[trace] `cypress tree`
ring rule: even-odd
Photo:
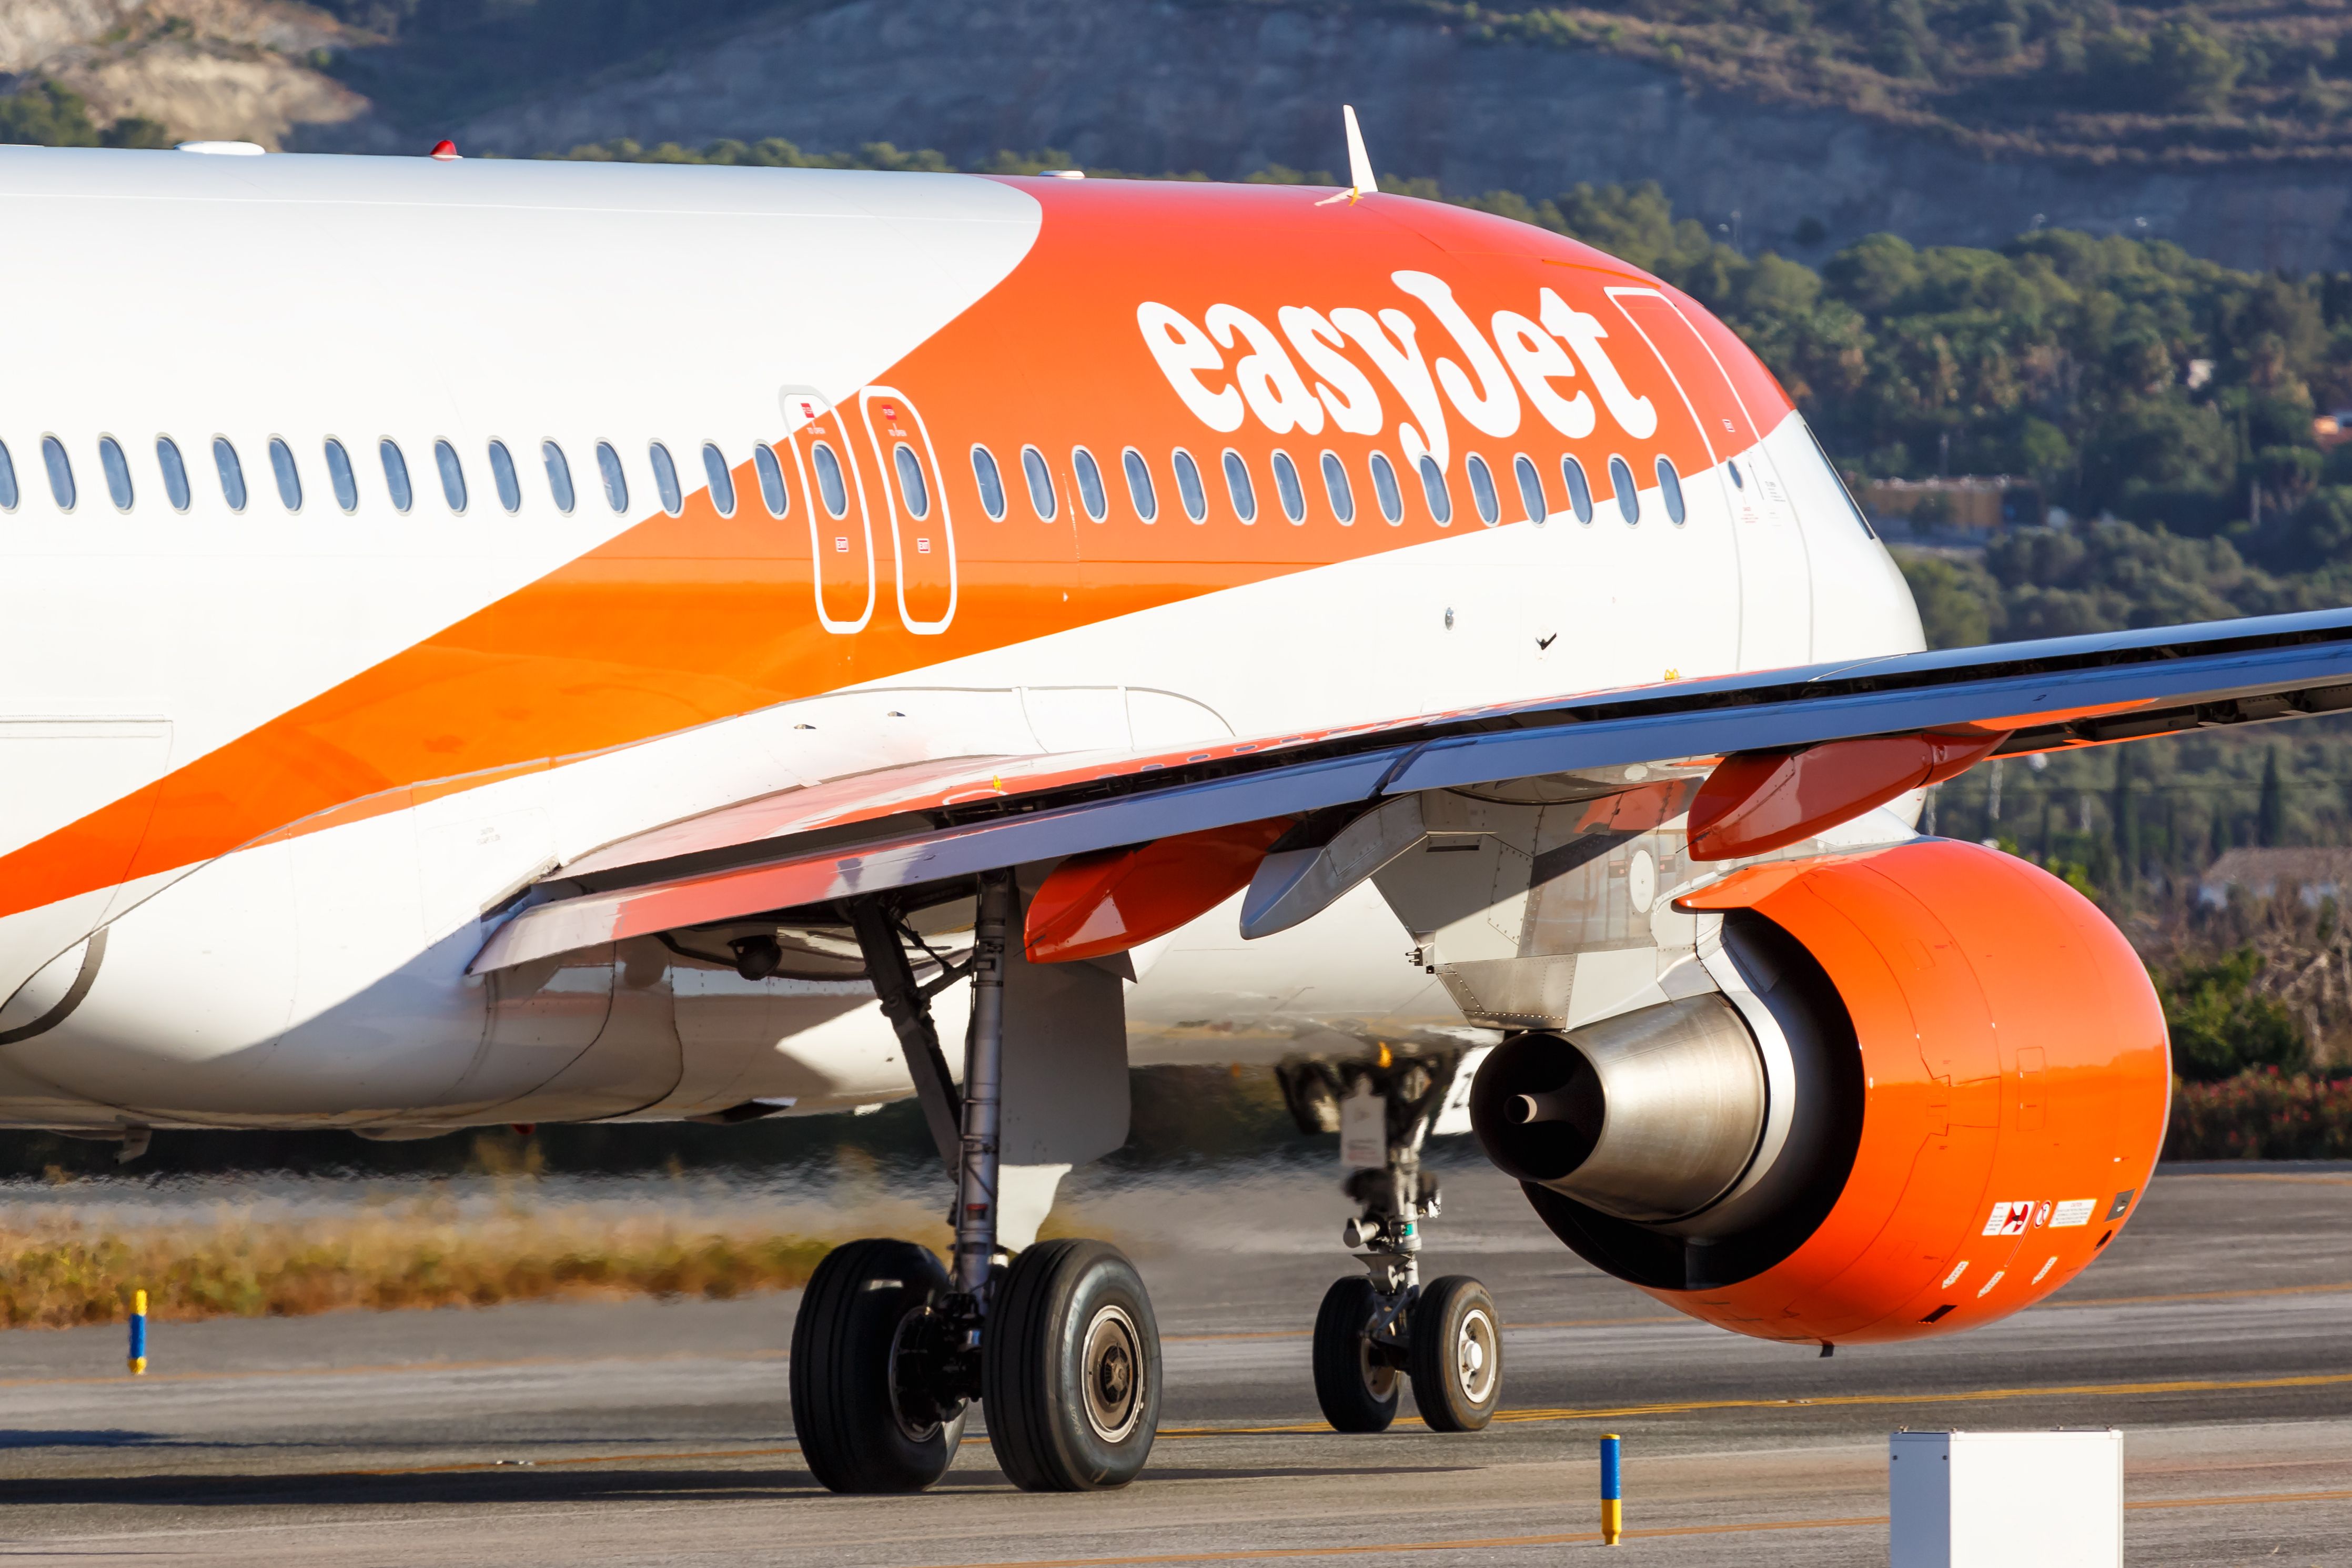
[[[2268,750],[2260,790],[2257,827],[2257,842],[2264,847],[2276,846],[2282,842],[2285,835],[2285,819],[2283,784],[2280,774],[2277,747],[2273,746]]]

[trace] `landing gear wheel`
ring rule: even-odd
[[[1058,1240],[1037,1243],[1018,1254],[996,1287],[983,1333],[982,1401],[995,1456],[1008,1478],[1026,1491],[1077,1491],[1122,1487],[1139,1473],[1155,1440],[1160,1401],[1160,1357],[1155,1318],[1139,1276],[1119,1249],[1097,1240]]]
[[[1489,1424],[1499,1403],[1501,1371],[1499,1318],[1492,1297],[1482,1283],[1468,1276],[1446,1276],[1425,1284],[1411,1312],[1409,1368],[1416,1408],[1433,1431],[1459,1432],[1483,1429]]]
[[[1402,1389],[1398,1371],[1371,1342],[1369,1332],[1380,1307],[1380,1299],[1370,1280],[1360,1275],[1338,1280],[1327,1291],[1317,1315],[1312,1342],[1312,1364],[1317,1398],[1326,1418],[1337,1431],[1368,1434],[1387,1429],[1397,1413]]]
[[[803,1294],[792,1338],[790,1376],[793,1423],[803,1458],[818,1481],[835,1493],[902,1493],[924,1490],[945,1472],[961,1438],[965,1406],[940,1409],[929,1391],[934,1385],[924,1330],[950,1286],[933,1254],[906,1240],[864,1239],[837,1248],[821,1261]]]

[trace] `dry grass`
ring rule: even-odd
[[[165,1320],[306,1314],[341,1310],[491,1305],[505,1301],[635,1294],[721,1299],[803,1284],[832,1242],[740,1223],[728,1225],[516,1199],[485,1214],[427,1196],[315,1218],[268,1216],[226,1205],[205,1219],[151,1227],[111,1225],[101,1229],[73,1217],[0,1224],[0,1323],[9,1327],[62,1327],[120,1321],[127,1312],[132,1290],[148,1290],[151,1314]]]

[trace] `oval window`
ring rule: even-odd
[[[1354,507],[1351,485],[1343,463],[1336,454],[1327,451],[1321,455],[1320,468],[1328,501],[1337,518],[1342,526],[1351,525],[1354,517]]]
[[[845,477],[838,457],[827,441],[818,440],[813,444],[812,453],[821,497],[829,514],[835,518],[845,517],[848,508],[848,500]]]
[[[772,448],[764,442],[754,446],[754,465],[761,493],[762,503],[772,517],[783,517],[788,511],[789,500],[780,463]]]
[[[700,451],[709,493],[713,504],[721,517],[733,517],[736,507],[736,493],[731,470],[715,443],[706,443]]]
[[[1286,516],[1294,526],[1303,525],[1306,516],[1306,504],[1303,485],[1294,462],[1286,453],[1277,450],[1270,460],[1278,497]]]
[[[926,518],[930,509],[928,485],[919,461],[909,444],[902,442],[895,446],[893,460],[902,499],[910,516],[917,519]]]
[[[672,517],[680,515],[683,508],[683,497],[676,467],[666,446],[658,442],[649,443],[648,456],[656,478],[657,497],[664,512]]]
[[[1385,519],[1391,526],[1400,526],[1403,520],[1404,509],[1401,484],[1392,464],[1384,453],[1374,452],[1370,460],[1370,468],[1374,486],[1377,502]]]
[[[445,439],[435,442],[435,457],[446,505],[453,514],[464,514],[467,504],[467,492],[459,455],[452,444]]]
[[[1082,446],[1072,449],[1072,460],[1081,503],[1090,519],[1097,523],[1105,521],[1108,514],[1108,494],[1098,465],[1088,449]]]
[[[1474,503],[1482,522],[1491,528],[1498,523],[1500,515],[1499,497],[1489,466],[1482,456],[1473,454],[1465,459],[1465,467],[1473,492]]]
[[[1522,454],[1515,457],[1513,467],[1521,503],[1528,520],[1541,524],[1547,517],[1549,513],[1549,502],[1543,487],[1540,474],[1532,459]]]
[[[1571,507],[1580,524],[1591,524],[1594,512],[1592,496],[1585,472],[1580,461],[1573,456],[1563,456],[1561,465],[1563,481],[1568,493]]]
[[[323,455],[330,475],[331,486],[340,507],[348,514],[355,511],[358,502],[355,475],[346,449],[339,440],[328,437],[323,444]]]
[[[1254,524],[1256,509],[1254,484],[1245,461],[1238,452],[1229,448],[1224,451],[1221,464],[1234,509],[1244,524]]]
[[[1686,514],[1685,498],[1677,472],[1664,455],[1659,455],[1654,465],[1664,504],[1671,523],[1680,527],[1685,520]]]
[[[567,458],[559,444],[552,440],[542,441],[542,459],[552,500],[561,513],[568,516],[573,510],[576,497]]]
[[[608,442],[599,442],[596,451],[600,478],[610,507],[615,513],[626,513],[629,504],[628,488],[623,465],[615,449]]]
[[[1148,463],[1137,449],[1130,447],[1123,451],[1122,465],[1132,505],[1140,519],[1147,524],[1156,521],[1156,491]]]
[[[395,442],[388,437],[380,441],[379,454],[392,503],[399,513],[407,514],[413,504],[413,494],[409,475],[403,454]]]
[[[1057,500],[1047,464],[1036,447],[1024,447],[1022,457],[1024,473],[1033,507],[1041,520],[1051,520],[1057,511]]]
[[[158,436],[155,445],[158,465],[166,487],[167,498],[175,511],[186,512],[191,503],[192,493],[184,460],[176,444],[166,436]],[[9,498],[2,509],[13,509],[13,474],[8,478]],[[0,450],[0,467],[5,467],[5,450]]]
[[[282,438],[272,437],[268,444],[268,451],[274,480],[283,506],[289,512],[299,512],[302,502],[302,492],[294,457],[289,446]]]
[[[521,500],[519,476],[509,452],[502,442],[492,440],[488,446],[488,456],[493,475],[494,485],[501,507],[510,514],[519,511]]]
[[[1001,473],[992,454],[986,446],[975,444],[971,450],[971,464],[984,512],[992,520],[1002,521],[1005,514],[1006,499]]]
[[[0,443],[0,511],[14,512],[18,505],[19,496],[12,458],[4,443]]]
[[[1609,470],[1617,505],[1623,520],[1629,525],[1637,524],[1640,518],[1640,506],[1633,473],[1629,465],[1622,457],[1612,455],[1609,461]]]
[[[1178,447],[1173,453],[1171,463],[1179,488],[1181,502],[1190,520],[1195,524],[1204,523],[1207,514],[1207,503],[1203,479],[1196,462],[1187,451]]]
[[[1441,527],[1450,526],[1452,508],[1450,489],[1444,473],[1433,456],[1425,455],[1418,461],[1417,471],[1423,489],[1425,501],[1433,520]]]
[[[75,508],[77,493],[68,456],[61,442],[53,436],[45,436],[41,442],[45,467],[56,503],[61,511],[69,512]]]
[[[232,444],[225,437],[218,437],[211,445],[226,503],[233,513],[242,513],[247,505],[247,494],[240,460]]]
[[[102,472],[112,505],[120,511],[131,510],[134,498],[131,479],[125,456],[119,443],[110,436],[101,436],[99,444]]]

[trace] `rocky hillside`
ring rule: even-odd
[[[14,0],[0,10],[0,68],[80,92],[98,120],[143,116],[184,135],[240,135],[269,145],[400,152],[453,134],[467,152],[531,155],[625,136],[646,143],[786,137],[806,148],[929,147],[967,166],[1003,150],[1063,149],[1087,164],[1235,178],[1270,165],[1328,167],[1339,162],[1336,103],[1356,102],[1383,172],[1434,178],[1454,194],[1506,188],[1540,198],[1579,183],[1651,181],[1738,246],[1817,259],[1866,233],[1889,228],[1920,243],[1998,243],[2040,225],[2171,238],[2233,267],[2352,268],[2352,52],[2336,52],[2352,17],[2283,0],[2222,0],[2199,14],[2083,0],[1628,0],[1613,6],[1479,5],[1424,0]]]

